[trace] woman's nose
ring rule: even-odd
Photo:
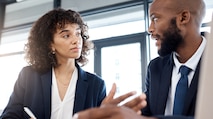
[[[76,44],[80,42],[79,41],[80,39],[76,37],[72,40],[72,44]]]

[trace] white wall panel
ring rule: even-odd
[[[53,8],[53,0],[25,0],[25,1],[18,3],[11,4],[6,6],[6,12],[4,28],[11,27],[24,24],[33,22],[39,18],[42,15]],[[64,8],[68,9],[73,9],[80,12],[83,11],[90,10],[96,8],[100,8],[106,6],[127,2],[133,1],[135,0],[61,0],[61,7]],[[92,15],[92,17],[86,18],[84,19],[89,20],[91,20],[91,18],[95,20],[99,17],[101,17],[97,19],[105,19],[104,17],[108,18],[108,15],[114,16],[121,15],[126,12],[128,14],[133,14],[130,12],[135,12],[134,9],[130,9],[132,10],[123,10],[126,11],[122,13],[117,11],[109,14],[103,14],[107,16],[95,15],[97,16]],[[207,6],[207,8],[212,7],[213,7],[213,1],[211,0],[204,0]],[[104,24],[107,25],[109,24]]]
[[[25,1],[8,5],[6,7],[6,13],[4,27],[5,28],[11,27],[24,24],[33,22],[39,18],[42,15],[53,8],[53,0],[25,0]],[[61,0],[61,7],[67,9],[72,9],[80,12],[81,11],[89,10],[91,9],[98,8],[102,7],[119,3],[125,3],[123,2],[133,1],[131,0]]]
[[[213,49],[213,22],[211,22],[211,32],[207,38],[207,42],[203,57],[202,58],[201,72],[199,82],[197,102],[196,113],[196,119],[210,119],[212,118],[213,104],[213,92],[212,94],[213,86],[212,88],[213,82],[212,76],[213,66],[213,57],[212,53]],[[209,17],[211,17],[210,15]]]
[[[97,8],[103,7],[106,6],[115,4],[120,3],[126,2],[129,1],[134,1],[132,0],[61,0],[62,2],[61,6],[64,8],[68,8],[73,9],[77,11],[83,11],[92,9]]]
[[[6,8],[5,19],[4,28],[20,25],[33,22],[39,18],[42,15],[53,8],[53,0],[28,0],[21,2],[7,5]]]

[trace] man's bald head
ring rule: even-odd
[[[158,7],[164,7],[164,8],[169,10],[170,11],[175,13],[179,13],[183,11],[183,10],[187,10],[190,11],[191,14],[195,20],[196,24],[199,26],[200,26],[203,18],[204,18],[205,14],[205,4],[203,0],[154,0],[153,3],[153,4],[157,4],[161,3],[162,4]]]

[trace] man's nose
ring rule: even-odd
[[[154,26],[152,22],[149,26],[148,31],[149,34],[153,34],[154,30]]]

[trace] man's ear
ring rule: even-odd
[[[182,11],[179,15],[179,20],[180,24],[187,24],[190,20],[191,15],[189,11],[187,10]]]

